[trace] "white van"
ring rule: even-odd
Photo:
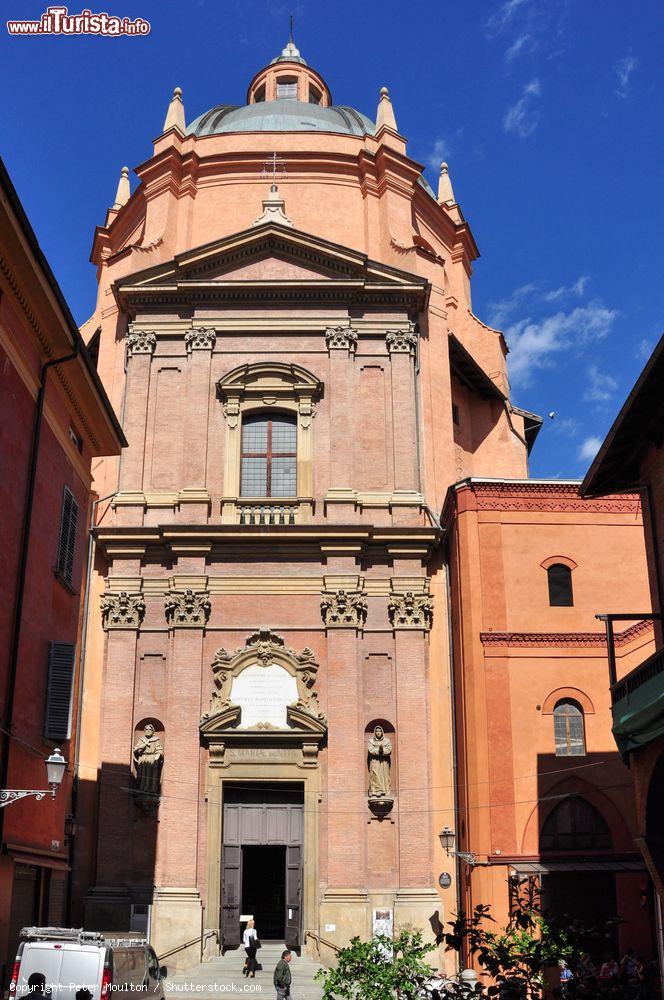
[[[105,935],[80,929],[31,927],[22,929],[9,990],[10,1000],[110,1000],[116,992],[153,1000],[164,1000],[163,980],[166,976],[166,967],[160,967],[154,951],[144,939],[118,939]]]

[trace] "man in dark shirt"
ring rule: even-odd
[[[290,950],[287,949],[283,951],[280,960],[275,967],[273,980],[276,991],[277,1000],[283,1000],[291,997],[290,989],[292,978],[291,972],[289,965],[292,956]]]

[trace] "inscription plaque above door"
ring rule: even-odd
[[[316,756],[318,747],[326,735],[327,722],[321,711],[315,686],[318,664],[312,651],[306,647],[299,653],[285,645],[284,639],[263,626],[247,639],[245,646],[231,654],[223,648],[218,650],[212,662],[213,692],[209,709],[201,718],[200,729],[203,739],[210,744],[252,747],[259,736],[262,745],[290,746],[301,745],[304,763]]]
[[[267,725],[282,729],[288,728],[287,709],[289,705],[296,705],[298,698],[297,683],[295,677],[280,665],[273,663],[266,666],[253,664],[245,668],[233,679],[230,698],[232,703],[240,708],[239,729],[260,728]]]

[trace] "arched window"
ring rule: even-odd
[[[542,828],[540,836],[540,852],[558,852],[594,850],[607,850],[611,848],[611,836],[606,822],[597,810],[581,796],[574,795],[564,800],[551,811]]]
[[[561,607],[569,607],[573,605],[572,573],[570,567],[561,563],[554,563],[547,568],[549,599],[550,606]]]
[[[556,756],[582,756],[586,754],[583,711],[578,703],[572,700],[565,699],[558,702],[553,710],[554,722],[555,750]]]
[[[296,449],[297,427],[295,416],[290,414],[261,412],[244,417],[242,428],[241,474],[240,495],[244,497],[297,497]]]

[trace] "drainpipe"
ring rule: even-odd
[[[25,591],[37,468],[48,370],[52,367],[63,364],[76,358],[80,352],[80,345],[77,343],[73,352],[65,356],[45,362],[41,368],[35,414],[28,483],[23,523],[16,594],[12,627],[12,636],[10,650],[8,678],[4,715],[2,721],[2,750],[0,762],[0,787],[6,787],[8,778],[10,743],[12,732],[14,703],[22,623],[22,614]],[[4,811],[0,810],[0,849],[3,841],[3,829]]]

